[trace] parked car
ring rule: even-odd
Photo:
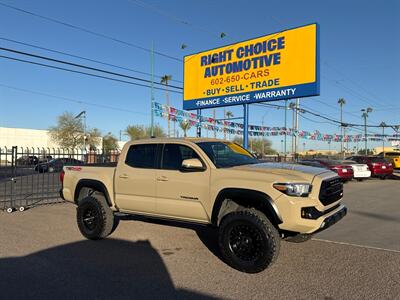
[[[72,158],[56,158],[58,159],[53,159],[47,162],[41,163],[40,163],[35,167],[35,171],[42,173],[47,172],[60,172],[63,168],[65,166],[77,166],[85,164],[83,163],[85,162]]]
[[[37,163],[42,163],[47,162],[51,160],[52,160],[52,156],[50,155],[42,155],[38,157],[39,162]]]
[[[28,155],[30,156],[23,156],[19,158],[16,160],[16,164],[19,166],[32,166],[38,164],[38,157],[33,155]]]
[[[371,172],[371,176],[376,177],[380,177],[378,178],[384,179],[393,174],[393,168],[392,164],[387,162],[382,158],[375,156],[363,156],[359,155],[361,156],[353,156],[346,158],[349,160],[355,161],[358,163],[367,164]]]
[[[95,240],[105,238],[115,230],[120,220],[114,214],[121,212],[128,214],[150,216],[155,218],[177,220],[197,224],[210,225],[218,228],[219,245],[222,256],[229,265],[241,271],[251,273],[261,272],[277,259],[281,238],[292,238],[292,241],[303,242],[310,239],[313,234],[335,224],[346,215],[347,209],[341,202],[343,194],[343,184],[336,174],[326,169],[307,167],[299,165],[278,163],[263,163],[242,147],[233,143],[214,139],[165,139],[158,138],[128,142],[124,146],[116,166],[95,165],[65,167],[60,174],[62,185],[61,194],[62,198],[77,205],[77,225],[83,236]]]
[[[350,160],[345,160],[341,162],[345,165],[350,165],[353,169],[354,177],[357,181],[361,181],[370,177],[371,177],[371,172],[367,164],[360,164],[354,161]]]
[[[323,168],[329,169],[337,173],[342,180],[343,181],[349,181],[353,179],[354,175],[353,168],[349,165],[347,164],[343,164],[341,161],[325,159],[312,159],[310,160],[303,160],[299,162],[300,164],[305,165]]]
[[[400,151],[392,151],[388,152],[383,153],[383,151],[376,156],[384,159],[387,161],[392,163],[393,168],[398,169],[400,168]]]

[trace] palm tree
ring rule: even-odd
[[[338,103],[340,106],[340,113],[341,131],[342,138],[341,145],[341,152],[344,158],[344,140],[343,141],[344,135],[343,117],[343,107],[346,103],[345,99],[344,98],[340,98],[338,101]]]
[[[231,111],[227,111],[226,114],[226,118],[227,116],[228,120],[234,116],[232,112]],[[230,133],[228,129],[228,140],[230,140]]]
[[[181,129],[182,129],[184,133],[184,137],[187,137],[187,132],[191,127],[190,122],[187,120],[183,120],[179,125]]]
[[[169,105],[170,105],[169,103],[168,86],[168,82],[172,80],[172,75],[165,75],[161,77],[161,81],[160,81],[163,85],[164,83],[166,87],[165,92],[166,90],[166,103],[168,107],[168,129],[167,136],[170,137],[170,122]],[[175,126],[175,123],[174,124]]]

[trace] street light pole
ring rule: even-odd
[[[383,157],[385,157],[385,135],[384,131],[386,126],[387,126],[385,122],[381,122],[380,126],[382,127],[382,147]]]
[[[83,149],[87,150],[86,149],[86,118],[86,111],[81,111],[76,117],[75,115],[75,119],[79,119],[81,123],[83,117]]]

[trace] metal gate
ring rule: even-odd
[[[39,163],[47,163],[54,155],[43,149],[28,149],[28,152],[26,148],[11,147],[13,148],[4,148],[0,150],[0,208],[9,212],[13,210],[18,210],[22,211],[26,208],[39,204],[57,203],[63,201],[59,196],[59,190],[61,186],[59,179],[59,172],[43,172],[38,166]],[[40,150],[39,154],[34,150]]]
[[[98,150],[93,150],[87,151],[79,149],[65,149],[25,147],[15,147],[0,147],[0,210],[5,210],[9,212],[16,210],[22,211],[30,207],[43,204],[47,204],[63,202],[60,196],[61,183],[59,179],[60,173],[64,165],[79,165],[109,162],[117,162],[119,155],[119,151],[115,150],[108,151]]]
[[[0,210],[5,210],[9,212],[16,210],[22,211],[27,208],[38,205],[63,202],[59,194],[61,187],[59,176],[61,170],[64,165],[89,164],[102,162],[117,161],[119,153],[117,151],[108,153],[106,156],[103,151],[90,151],[86,152],[81,150],[67,150],[63,149],[15,147],[4,147],[0,149]]]

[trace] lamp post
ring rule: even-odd
[[[361,109],[362,115],[362,116],[364,119],[364,128],[365,146],[365,153],[366,157],[368,155],[367,142],[367,119],[370,113],[373,111],[372,108],[369,107],[365,109]]]
[[[87,139],[86,134],[86,111],[84,111],[80,112],[76,117],[75,115],[75,119],[79,119],[81,120],[83,118],[83,147],[86,151],[86,137]]]
[[[386,126],[387,126],[385,122],[381,122],[380,125],[382,128],[382,145],[383,159],[385,156],[385,140],[384,131]]]

